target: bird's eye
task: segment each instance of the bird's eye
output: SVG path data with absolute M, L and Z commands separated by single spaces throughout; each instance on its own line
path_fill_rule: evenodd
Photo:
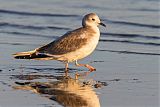
M 92 18 L 92 21 L 94 21 L 96 20 Z

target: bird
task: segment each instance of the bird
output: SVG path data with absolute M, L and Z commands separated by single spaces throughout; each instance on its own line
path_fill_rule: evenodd
M 53 41 L 47 44 L 30 51 L 22 52 L 18 52 L 14 54 L 13 53 L 14 58 L 19 59 L 26 59 L 45 60 L 56 60 L 64 63 L 65 65 L 65 72 L 67 73 L 69 69 L 68 67 L 69 63 L 74 62 L 75 62 L 75 65 L 80 67 L 81 66 L 88 68 L 89 71 L 92 72 L 96 70 L 95 68 L 88 64 L 81 64 L 77 61 L 86 57 L 92 53 L 95 49 L 99 41 L 100 35 L 99 24 L 105 27 L 107 26 L 103 23 L 102 23 L 100 19 L 96 13 L 89 13 L 84 16 L 82 20 L 82 27 L 76 29 L 71 31 L 69 31 L 60 37 Z

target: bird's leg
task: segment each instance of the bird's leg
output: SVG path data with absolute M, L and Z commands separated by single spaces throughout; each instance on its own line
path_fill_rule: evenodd
M 75 64 L 77 66 L 83 66 L 89 69 L 90 72 L 96 71 L 97 70 L 93 67 L 87 64 L 79 64 L 76 59 Z
M 65 76 L 68 76 L 68 62 L 66 62 L 65 65 Z

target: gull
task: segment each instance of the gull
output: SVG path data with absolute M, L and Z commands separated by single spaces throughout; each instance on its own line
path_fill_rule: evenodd
M 67 74 L 68 70 L 68 64 L 75 61 L 75 65 L 78 66 L 83 66 L 89 69 L 90 72 L 95 71 L 96 69 L 90 65 L 86 64 L 79 64 L 78 61 L 79 60 L 91 54 L 95 49 L 99 41 L 100 36 L 99 25 L 106 27 L 106 25 L 101 22 L 98 16 L 94 13 L 90 13 L 86 15 L 85 15 L 82 20 L 82 27 L 79 28 L 72 31 L 70 31 L 66 33 L 62 36 L 50 43 L 35 49 L 31 51 L 24 52 L 20 52 L 13 54 L 14 58 L 19 59 L 28 59 L 47 60 L 57 60 L 65 63 L 65 71 Z

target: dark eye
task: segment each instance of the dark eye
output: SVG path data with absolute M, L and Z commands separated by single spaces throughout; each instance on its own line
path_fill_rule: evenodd
M 92 21 L 94 21 L 96 20 L 92 18 Z

